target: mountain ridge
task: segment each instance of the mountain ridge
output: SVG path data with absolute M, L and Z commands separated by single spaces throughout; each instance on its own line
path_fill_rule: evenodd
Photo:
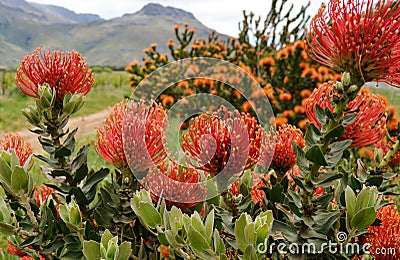
M 0 0 L 0 66 L 11 67 L 18 66 L 22 58 L 29 52 L 40 46 L 43 46 L 64 51 L 74 50 L 79 51 L 90 65 L 94 65 L 124 67 L 134 60 L 142 59 L 143 49 L 148 47 L 151 43 L 158 43 L 158 51 L 163 52 L 169 52 L 167 44 L 169 38 L 175 38 L 174 25 L 178 24 L 189 23 L 191 28 L 196 29 L 196 38 L 206 38 L 213 30 L 207 27 L 197 20 L 193 14 L 182 9 L 151 3 L 144 6 L 138 11 L 130 13 L 128 9 L 125 15 L 106 20 L 95 14 L 78 14 L 63 7 L 31 3 L 24 0 Z M 221 34 L 222 38 L 227 37 Z

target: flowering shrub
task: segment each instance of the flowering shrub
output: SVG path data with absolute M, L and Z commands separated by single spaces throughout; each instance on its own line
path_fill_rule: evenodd
M 39 140 L 45 153 L 34 156 L 43 163 L 41 170 L 48 180 L 43 186 L 35 187 L 32 172 L 32 147 L 16 134 L 7 134 L 0 141 L 0 183 L 5 195 L 0 198 L 0 233 L 8 237 L 8 252 L 24 259 L 217 259 L 289 259 L 303 256 L 308 259 L 342 259 L 357 258 L 396 259 L 400 251 L 398 240 L 399 213 L 393 204 L 398 176 L 399 137 L 386 135 L 388 116 L 385 100 L 363 88 L 367 80 L 399 83 L 397 58 L 398 30 L 393 29 L 400 15 L 400 2 L 388 0 L 374 4 L 372 0 L 354 1 L 331 0 L 325 16 L 324 5 L 312 21 L 307 38 L 308 47 L 297 41 L 293 46 L 286 44 L 298 36 L 298 28 L 289 33 L 290 18 L 280 35 L 280 44 L 256 23 L 256 44 L 252 45 L 247 37 L 253 16 L 245 16 L 239 40 L 230 39 L 223 45 L 212 34 L 208 43 L 196 42 L 188 49 L 195 32 L 186 25 L 183 33 L 175 32 L 180 45 L 176 50 L 173 41 L 169 43 L 173 59 L 204 56 L 227 60 L 241 67 L 260 87 L 230 71 L 227 63 L 209 68 L 221 73 L 210 73 L 215 78 L 193 77 L 210 65 L 206 59 L 196 59 L 196 66 L 186 60 L 182 61 L 190 69 L 183 71 L 177 65 L 160 72 L 156 66 L 168 63 L 168 56 L 157 53 L 155 44 L 147 52 L 151 58 L 140 68 L 136 62 L 129 67 L 136 96 L 116 104 L 102 127 L 97 128 L 98 139 L 93 144 L 98 155 L 116 167 L 113 173 L 108 168 L 90 169 L 87 161 L 88 145 L 75 149 L 75 129 L 71 131 L 67 128 L 69 118 L 83 107 L 86 95 L 94 84 L 92 73 L 79 53 L 36 50 L 24 59 L 16 77 L 16 84 L 25 94 L 33 98 L 34 104 L 22 111 Z M 246 81 L 255 101 L 267 96 L 274 104 L 275 116 L 260 117 L 269 108 L 252 102 L 233 90 L 239 81 Z M 208 93 L 225 98 L 232 106 L 213 107 L 206 99 L 198 99 L 205 104 L 190 103 L 181 96 Z M 178 123 L 173 116 L 175 104 L 189 110 L 195 104 L 201 107 Z M 158 100 L 148 99 L 172 78 L 179 91 L 173 87 L 160 92 Z M 266 19 L 275 27 L 284 19 L 272 11 Z M 371 149 L 373 155 L 366 158 L 360 157 L 357 150 L 367 146 Z M 305 51 L 327 68 L 307 61 Z M 172 138 L 182 150 L 169 149 Z M 162 72 L 187 78 L 160 77 Z M 170 128 L 175 129 L 178 139 L 171 137 Z M 277 1 L 273 1 L 273 11 L 277 8 Z M 270 124 L 276 120 L 277 128 Z

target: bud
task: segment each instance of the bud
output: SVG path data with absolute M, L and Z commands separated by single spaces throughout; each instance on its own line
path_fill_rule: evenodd
M 383 158 L 383 153 L 382 149 L 378 148 L 380 149 L 375 149 L 374 152 L 374 159 L 377 164 L 380 164 Z
M 81 228 L 82 222 L 82 218 L 80 210 L 78 206 L 74 200 L 72 202 L 66 205 L 61 205 L 59 211 L 61 219 L 65 222 L 68 228 L 73 231 L 77 231 Z
M 344 89 L 344 87 L 342 83 L 343 82 L 337 82 L 336 85 L 336 91 L 339 93 L 343 93 Z
M 52 107 L 54 105 L 56 97 L 56 91 L 51 89 L 48 84 L 45 84 L 38 87 L 38 96 L 37 104 L 40 108 L 44 109 Z
M 344 72 L 342 76 L 342 82 L 345 87 L 349 86 L 351 83 L 351 77 L 349 72 Z
M 357 85 L 351 85 L 348 90 L 349 95 L 350 94 L 357 91 L 358 89 Z

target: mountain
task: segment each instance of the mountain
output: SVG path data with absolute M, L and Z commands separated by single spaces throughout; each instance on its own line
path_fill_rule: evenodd
M 90 65 L 108 65 L 122 67 L 127 65 L 133 60 L 139 59 L 143 56 L 142 51 L 152 43 L 158 43 L 158 51 L 163 52 L 168 52 L 167 43 L 169 38 L 174 38 L 174 25 L 188 22 L 192 28 L 196 29 L 195 37 L 205 38 L 213 31 L 195 18 L 192 13 L 173 7 L 166 7 L 159 4 L 147 4 L 140 10 L 134 13 L 128 13 L 120 17 L 107 20 L 103 19 L 97 15 L 89 14 L 79 14 L 59 6 L 30 3 L 24 0 L 0 0 L 0 66 L 13 67 L 18 66 L 22 58 L 29 52 L 33 51 L 36 47 L 43 46 L 65 51 L 76 50 L 82 54 Z M 221 34 L 222 38 L 227 37 Z

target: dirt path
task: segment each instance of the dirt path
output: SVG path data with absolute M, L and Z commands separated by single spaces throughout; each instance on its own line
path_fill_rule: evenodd
M 80 136 L 87 135 L 95 132 L 95 127 L 102 125 L 106 118 L 109 114 L 112 108 L 107 109 L 97 113 L 84 116 L 77 117 L 71 118 L 67 126 L 71 131 L 77 127 L 79 128 L 76 134 L 76 138 Z M 42 152 L 40 143 L 38 141 L 38 136 L 27 129 L 16 132 L 27 141 L 30 142 L 35 152 Z

